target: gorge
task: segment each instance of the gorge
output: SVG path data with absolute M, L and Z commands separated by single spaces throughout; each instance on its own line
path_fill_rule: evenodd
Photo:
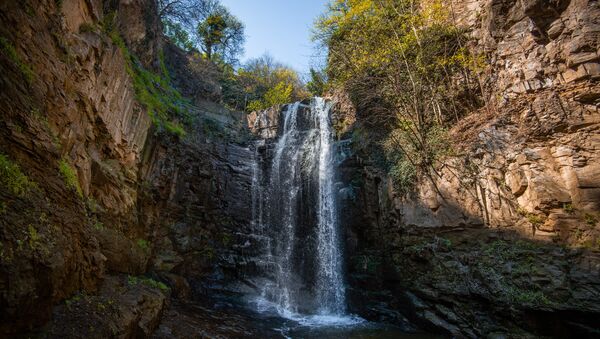
M 252 65 L 236 68 L 207 54 L 173 38 L 173 23 L 163 18 L 164 0 L 28 0 L 0 1 L 0 338 L 446 338 L 600 338 L 600 2 L 593 0 L 457 0 L 331 1 L 333 11 L 321 24 L 327 42 L 329 78 L 315 97 L 292 83 L 275 84 L 259 96 L 247 89 L 267 86 L 246 81 Z M 290 76 L 287 69 L 276 66 L 270 75 Z M 220 11 L 223 26 L 236 22 Z

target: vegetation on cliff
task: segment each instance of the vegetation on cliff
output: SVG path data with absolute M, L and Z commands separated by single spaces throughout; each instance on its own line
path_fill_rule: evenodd
M 220 91 L 219 99 L 226 105 L 233 109 L 250 111 L 259 110 L 301 99 L 309 96 L 297 72 L 267 55 L 250 60 L 240 66 L 239 58 L 242 53 L 245 40 L 244 25 L 217 0 L 159 0 L 159 14 L 163 23 L 165 36 L 177 46 L 187 52 L 195 64 L 202 69 L 207 82 L 219 83 Z
M 138 100 L 144 105 L 154 124 L 160 132 L 164 130 L 180 137 L 184 136 L 185 132 L 182 122 L 189 122 L 189 116 L 186 109 L 187 101 L 170 83 L 168 72 L 164 64 L 164 57 L 161 53 L 159 57 L 162 74 L 157 74 L 144 68 L 138 59 L 130 52 L 120 34 L 114 22 L 114 13 L 106 17 L 103 23 L 103 29 L 113 42 L 121 51 L 125 59 L 126 70 L 133 82 L 133 84 Z
M 23 196 L 31 189 L 35 187 L 35 183 L 33 182 L 23 173 L 18 165 L 10 160 L 6 155 L 0 153 L 0 182 L 11 192 L 15 195 L 19 196 Z
M 326 72 L 331 86 L 342 88 L 348 92 L 358 111 L 362 122 L 358 140 L 361 147 L 370 147 L 376 149 L 374 160 L 386 168 L 400 188 L 408 188 L 417 172 L 429 176 L 434 164 L 439 161 L 441 156 L 450 152 L 445 129 L 479 104 L 477 94 L 478 86 L 473 74 L 483 62 L 480 57 L 471 54 L 465 46 L 466 40 L 464 33 L 454 25 L 448 11 L 439 0 L 426 2 L 411 0 L 379 1 L 374 0 L 335 0 L 330 3 L 328 10 L 316 23 L 314 37 L 328 48 L 328 60 Z

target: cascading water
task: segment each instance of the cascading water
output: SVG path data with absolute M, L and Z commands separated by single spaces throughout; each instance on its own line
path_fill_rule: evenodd
M 353 318 L 345 317 L 346 307 L 343 277 L 340 227 L 338 220 L 335 187 L 335 150 L 329 114 L 331 105 L 322 98 L 313 98 L 309 104 L 298 102 L 287 106 L 282 113 L 277 141 L 264 154 L 264 166 L 256 166 L 253 184 L 261 187 L 253 187 L 255 217 L 254 224 L 266 232 L 271 240 L 265 251 L 265 261 L 272 262 L 272 271 L 267 274 L 269 281 L 262 286 L 262 307 L 266 304 L 274 307 L 280 315 L 289 318 L 301 318 L 311 321 L 332 323 L 348 321 Z

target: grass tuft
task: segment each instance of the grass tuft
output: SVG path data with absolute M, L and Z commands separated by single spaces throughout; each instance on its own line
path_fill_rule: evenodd
M 80 186 L 78 178 L 77 173 L 73 167 L 67 162 L 64 157 L 59 163 L 59 171 L 64 179 L 67 186 L 71 189 L 75 190 L 79 196 L 79 197 L 83 197 L 83 192 Z
M 19 166 L 11 161 L 8 157 L 3 154 L 0 154 L 0 183 L 4 186 L 8 188 L 14 195 L 22 197 L 28 192 L 35 187 L 35 183 L 33 182 L 21 171 Z
M 128 276 L 128 283 L 130 286 L 134 286 L 140 284 L 142 284 L 152 288 L 160 289 L 163 293 L 169 291 L 169 287 L 165 284 L 163 283 L 150 278 L 144 277 L 142 277 Z

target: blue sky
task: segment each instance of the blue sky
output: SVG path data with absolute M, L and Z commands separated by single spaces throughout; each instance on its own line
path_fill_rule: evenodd
M 311 56 L 317 54 L 313 44 L 310 40 L 311 30 L 314 21 L 326 8 L 327 0 L 220 0 L 227 8 L 245 24 L 246 39 L 244 60 L 257 57 L 267 52 L 277 60 L 292 67 L 302 73 L 307 72 L 311 64 Z

